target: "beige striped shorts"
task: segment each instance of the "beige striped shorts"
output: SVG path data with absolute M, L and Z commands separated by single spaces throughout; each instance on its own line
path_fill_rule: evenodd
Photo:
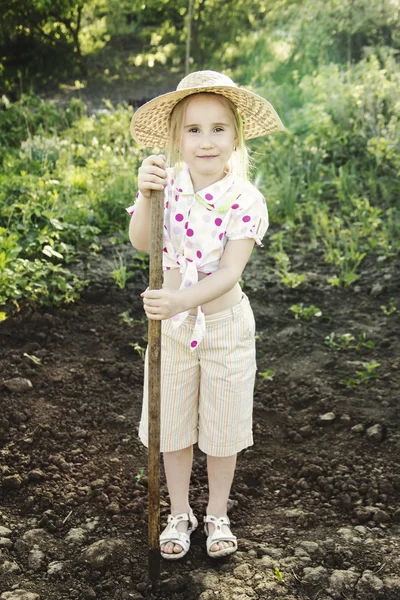
M 160 452 L 174 452 L 197 443 L 201 451 L 212 456 L 230 456 L 253 444 L 253 398 L 256 369 L 255 342 L 255 321 L 249 300 L 244 293 L 242 300 L 231 308 L 206 316 L 206 334 L 198 348 L 190 351 L 190 341 L 196 317 L 189 315 L 179 328 L 173 329 L 170 319 L 162 321 L 161 375 L 161 425 Z M 146 350 L 142 415 L 139 428 L 139 436 L 144 445 L 148 447 L 148 359 Z
M 255 346 L 255 320 L 248 298 L 244 293 L 242 300 L 231 308 L 206 316 L 206 334 L 198 348 L 191 352 L 190 341 L 196 317 L 190 314 L 178 329 L 173 329 L 171 320 L 162 320 L 161 381 L 161 425 L 160 452 L 170 452 L 183 449 L 197 442 L 200 450 L 209 455 L 220 457 L 232 455 L 253 444 L 252 426 L 253 396 L 256 369 Z M 139 436 L 144 445 L 148 447 L 148 359 L 146 350 L 143 402 Z

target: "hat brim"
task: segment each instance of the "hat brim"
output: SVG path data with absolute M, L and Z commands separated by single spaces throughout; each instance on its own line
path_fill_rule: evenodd
M 232 101 L 238 109 L 243 121 L 243 135 L 246 140 L 262 136 L 273 132 L 285 130 L 284 125 L 273 107 L 269 102 L 257 94 L 248 90 L 234 86 L 207 86 L 173 91 L 157 97 L 140 107 L 132 117 L 130 130 L 133 138 L 139 144 L 145 147 L 166 147 L 168 143 L 169 125 L 170 114 L 178 102 L 188 96 L 199 93 L 214 93 L 224 96 Z

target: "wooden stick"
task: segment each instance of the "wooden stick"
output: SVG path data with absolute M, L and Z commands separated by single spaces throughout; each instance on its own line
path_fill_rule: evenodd
M 160 526 L 160 403 L 161 381 L 161 321 L 149 319 L 148 324 L 148 411 L 149 433 L 148 482 L 148 532 L 149 544 L 148 565 L 149 577 L 152 583 L 159 581 L 160 576 L 160 548 L 159 544 Z M 150 259 L 149 289 L 162 289 L 162 271 L 164 192 L 153 191 L 151 197 L 151 236 Z

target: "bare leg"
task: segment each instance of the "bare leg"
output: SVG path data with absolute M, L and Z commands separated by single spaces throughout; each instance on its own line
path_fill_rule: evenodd
M 236 465 L 237 454 L 226 457 L 215 457 L 208 455 L 207 460 L 209 487 L 209 500 L 207 508 L 207 514 L 211 514 L 217 517 L 227 516 L 227 505 Z M 233 546 L 233 542 L 219 542 L 211 547 L 211 551 L 217 551 L 226 547 Z M 222 529 L 224 533 L 230 534 L 229 526 L 224 525 Z M 210 535 L 214 529 L 213 523 L 208 524 Z
M 188 448 L 173 452 L 166 452 L 163 454 L 165 471 L 171 507 L 171 514 L 175 516 L 183 512 L 189 512 L 189 488 L 193 456 L 193 446 L 186 447 Z M 161 546 L 161 550 L 165 553 L 172 554 L 173 552 L 178 553 L 182 551 L 182 546 L 169 542 Z M 187 532 L 188 521 L 183 521 L 177 525 L 178 531 Z

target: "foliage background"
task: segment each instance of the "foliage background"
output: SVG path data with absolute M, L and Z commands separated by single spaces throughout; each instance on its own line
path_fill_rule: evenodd
M 88 254 L 102 252 L 102 234 L 115 235 L 115 244 L 126 241 L 127 217 L 123 207 L 131 203 L 135 192 L 137 166 L 144 155 L 129 137 L 129 122 L 134 107 L 152 95 L 172 89 L 184 74 L 188 1 L 117 0 L 13 0 L 0 4 L 0 165 L 0 304 L 19 306 L 23 300 L 49 304 L 76 300 L 84 284 L 70 267 Z M 250 143 L 255 165 L 252 176 L 267 197 L 272 223 L 264 252 L 264 270 L 292 288 L 304 282 L 306 273 L 294 273 L 291 266 L 293 250 L 318 256 L 327 266 L 327 286 L 349 286 L 356 282 L 365 260 L 388 261 L 399 253 L 400 82 L 399 77 L 400 0 L 304 0 L 254 1 L 250 7 L 246 1 L 194 0 L 191 28 L 191 70 L 209 68 L 226 71 L 237 82 L 269 98 L 287 127 L 287 131 Z M 129 277 L 129 265 L 120 264 L 111 275 L 122 286 Z

